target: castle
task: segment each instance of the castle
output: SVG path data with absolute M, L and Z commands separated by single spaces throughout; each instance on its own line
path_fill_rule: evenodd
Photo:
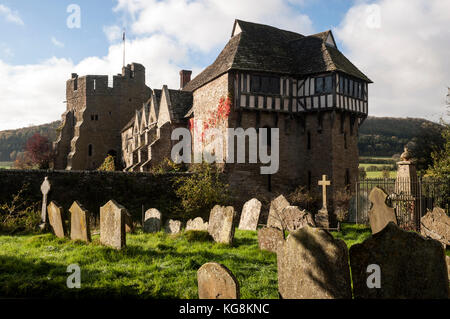
M 56 144 L 57 156 L 54 168 L 71 169 L 96 169 L 109 153 L 121 157 L 126 171 L 147 171 L 165 158 L 170 158 L 172 146 L 178 142 L 170 139 L 174 128 L 183 127 L 191 129 L 193 144 L 203 150 L 209 142 L 197 133 L 199 124 L 225 132 L 227 128 L 279 128 L 279 170 L 273 175 L 260 175 L 260 163 L 225 163 L 224 170 L 230 184 L 245 192 L 253 193 L 283 191 L 293 186 L 301 185 L 317 187 L 317 182 L 324 173 L 331 179 L 332 190 L 352 186 L 358 175 L 358 156 L 357 141 L 358 129 L 368 115 L 368 84 L 373 83 L 338 50 L 331 30 L 307 36 L 265 25 L 235 20 L 230 39 L 215 61 L 192 80 L 190 71 L 180 71 L 180 90 L 172 90 L 165 86 L 160 90 L 147 88 L 144 81 L 145 71 L 143 65 L 133 64 L 124 68 L 121 75 L 114 77 L 114 87 L 107 87 L 107 77 L 101 76 L 72 77 L 67 83 L 67 110 L 64 114 L 61 135 Z M 231 142 L 226 139 L 224 149 Z M 266 144 L 271 147 L 269 139 Z

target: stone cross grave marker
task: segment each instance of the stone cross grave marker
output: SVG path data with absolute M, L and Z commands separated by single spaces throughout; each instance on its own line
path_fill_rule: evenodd
M 48 208 L 49 222 L 53 230 L 55 235 L 60 238 L 64 238 L 65 236 L 64 226 L 63 215 L 63 208 L 53 201 L 51 201 L 47 208 Z
M 40 227 L 43 228 L 44 228 L 47 221 L 47 204 L 48 194 L 51 188 L 51 185 L 49 181 L 47 175 L 41 185 L 41 191 L 43 195 L 42 203 L 41 216 L 41 223 Z
M 368 213 L 369 220 L 372 232 L 373 235 L 379 232 L 390 222 L 397 224 L 396 217 L 394 209 L 386 205 L 386 201 L 387 195 L 383 190 L 375 186 L 371 191 L 369 195 L 369 200 L 373 203 L 373 207 Z
M 322 186 L 323 202 L 322 210 L 323 209 L 327 209 L 327 191 L 326 187 L 331 185 L 331 181 L 327 180 L 327 175 L 322 175 L 322 180 L 318 181 L 318 185 Z
M 113 200 L 111 200 L 100 208 L 100 240 L 101 244 L 117 249 L 120 249 L 126 246 L 125 216 L 127 211 L 124 207 Z
M 70 234 L 71 240 L 79 240 L 87 242 L 91 242 L 91 237 L 89 223 L 89 219 L 90 213 L 77 201 L 75 201 L 70 208 L 69 211 L 71 214 L 71 230 Z
M 239 299 L 240 291 L 238 281 L 229 269 L 222 265 L 214 262 L 210 262 L 201 266 L 197 272 L 198 288 L 199 299 Z

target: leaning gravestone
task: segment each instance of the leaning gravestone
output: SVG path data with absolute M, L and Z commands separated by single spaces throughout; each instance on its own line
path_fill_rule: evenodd
M 197 272 L 198 288 L 199 299 L 239 299 L 240 295 L 239 286 L 238 282 L 234 275 L 224 266 L 220 264 L 212 262 L 210 262 L 201 266 Z
M 256 230 L 258 223 L 260 213 L 262 204 L 261 203 L 258 199 L 254 198 L 245 203 L 242 210 L 239 226 L 238 228 L 242 230 Z
M 386 205 L 386 201 L 387 195 L 383 190 L 375 186 L 369 194 L 369 199 L 373 204 L 372 209 L 368 212 L 370 225 L 371 226 L 372 234 L 375 234 L 382 230 L 389 222 L 397 223 L 394 209 Z
M 307 225 L 312 226 L 316 226 L 312 215 L 305 210 L 301 210 L 296 206 L 287 206 L 282 210 L 281 214 L 281 218 L 283 223 L 288 231 L 291 232 L 301 228 Z
M 398 299 L 439 299 L 448 297 L 448 277 L 444 252 L 442 245 L 437 241 L 425 238 L 416 233 L 402 230 L 391 221 L 384 229 L 373 235 L 360 244 L 353 245 L 350 249 L 350 260 L 355 298 Z M 378 265 L 380 270 L 380 288 L 368 288 L 368 282 L 370 281 L 368 269 L 368 265 Z
M 271 227 L 264 227 L 258 230 L 258 243 L 259 249 L 274 252 L 276 253 L 279 247 L 283 246 L 284 240 L 283 231 L 277 228 Z
M 41 224 L 38 226 L 42 229 L 44 229 L 46 225 L 47 221 L 47 204 L 48 194 L 51 188 L 51 185 L 49 181 L 47 175 L 41 185 L 41 191 L 43 195 L 42 203 L 41 216 Z
M 87 242 L 91 242 L 91 237 L 89 223 L 89 212 L 77 201 L 75 201 L 70 208 L 69 211 L 71 214 L 71 229 L 70 236 L 72 240 L 79 240 Z
M 267 226 L 270 227 L 275 227 L 281 229 L 285 228 L 286 227 L 282 224 L 282 220 L 281 215 L 284 208 L 290 205 L 289 203 L 283 195 L 281 195 L 271 201 L 270 207 L 269 214 L 267 222 Z
M 193 219 L 194 220 L 190 219 L 188 220 L 186 226 L 186 231 L 191 231 L 189 230 L 198 231 L 208 231 L 208 222 L 204 222 L 202 218 L 201 217 L 197 217 Z
M 169 219 L 170 220 L 167 220 L 165 227 L 165 232 L 169 234 L 177 234 L 181 232 L 181 229 L 182 225 L 181 221 Z
M 215 241 L 220 243 L 231 244 L 233 240 L 234 234 L 234 224 L 235 212 L 233 206 L 224 206 L 216 205 L 211 211 L 209 220 L 208 231 L 211 236 Z
M 100 208 L 100 242 L 104 245 L 112 247 L 116 249 L 120 249 L 126 246 L 125 218 L 127 211 L 124 207 L 113 200 L 111 200 Z
M 432 210 L 434 211 L 429 211 L 425 216 L 421 217 L 421 224 L 420 231 L 423 236 L 432 238 L 439 241 L 444 245 L 450 246 L 450 218 L 445 212 L 442 208 L 436 207 Z
M 161 215 L 160 211 L 154 208 L 151 208 L 145 212 L 144 223 L 144 232 L 149 233 L 159 232 L 161 229 Z
M 334 238 L 327 230 L 306 226 L 298 230 L 290 233 L 286 241 L 277 251 L 278 281 L 279 292 L 282 299 L 319 299 L 342 298 L 352 298 L 350 275 L 348 260 L 348 250 L 344 241 Z
M 65 236 L 65 231 L 63 217 L 63 208 L 53 201 L 51 201 L 47 208 L 48 210 L 49 223 L 53 230 L 55 235 L 60 238 L 64 238 Z

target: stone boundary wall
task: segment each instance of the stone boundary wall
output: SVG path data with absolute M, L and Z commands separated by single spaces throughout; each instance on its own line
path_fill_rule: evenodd
M 99 208 L 111 199 L 125 206 L 132 215 L 135 222 L 141 222 L 142 204 L 145 209 L 156 208 L 162 212 L 165 218 L 171 218 L 172 208 L 178 201 L 174 192 L 173 183 L 176 178 L 190 173 L 170 173 L 162 174 L 90 171 L 44 170 L 18 170 L 0 169 L 0 203 L 11 202 L 13 195 L 17 194 L 27 182 L 29 186 L 24 195 L 33 202 L 39 202 L 39 209 L 43 198 L 39 187 L 47 175 L 51 184 L 51 190 L 49 194 L 49 202 L 53 200 L 62 206 L 66 213 L 74 201 L 78 200 L 83 206 L 89 210 L 94 217 L 99 218 Z

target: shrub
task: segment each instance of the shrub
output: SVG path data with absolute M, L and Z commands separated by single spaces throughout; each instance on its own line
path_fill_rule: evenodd
M 359 179 L 362 180 L 366 178 L 367 176 L 366 169 L 365 171 L 364 167 L 359 167 Z
M 337 220 L 340 222 L 342 222 L 346 220 L 348 216 L 348 214 L 350 203 L 351 195 L 349 191 L 347 190 L 337 190 L 334 197 L 335 212 Z
M 216 205 L 227 205 L 230 201 L 229 186 L 221 180 L 219 170 L 213 165 L 206 163 L 193 165 L 193 175 L 179 177 L 175 181 L 175 193 L 181 201 L 180 205 L 177 210 L 176 214 L 180 219 L 185 220 L 199 216 L 204 218 L 209 216 L 210 210 Z
M 39 203 L 33 203 L 25 198 L 28 198 L 27 194 L 29 190 L 29 184 L 24 184 L 20 190 L 13 196 L 10 202 L 0 203 L 0 232 L 11 234 L 21 232 L 32 232 L 36 231 L 40 221 Z
M 100 171 L 106 171 L 111 172 L 116 170 L 115 159 L 112 155 L 108 155 L 105 159 L 101 166 L 97 169 Z
M 154 174 L 161 174 L 179 172 L 184 172 L 187 170 L 185 164 L 182 163 L 178 164 L 171 160 L 172 159 L 164 158 L 164 160 L 158 165 L 150 169 L 150 172 Z
M 287 195 L 287 198 L 291 205 L 297 206 L 301 209 L 305 209 L 308 211 L 314 211 L 320 209 L 321 203 L 321 198 L 319 194 L 315 193 L 308 189 L 304 186 L 298 186 L 294 191 Z

